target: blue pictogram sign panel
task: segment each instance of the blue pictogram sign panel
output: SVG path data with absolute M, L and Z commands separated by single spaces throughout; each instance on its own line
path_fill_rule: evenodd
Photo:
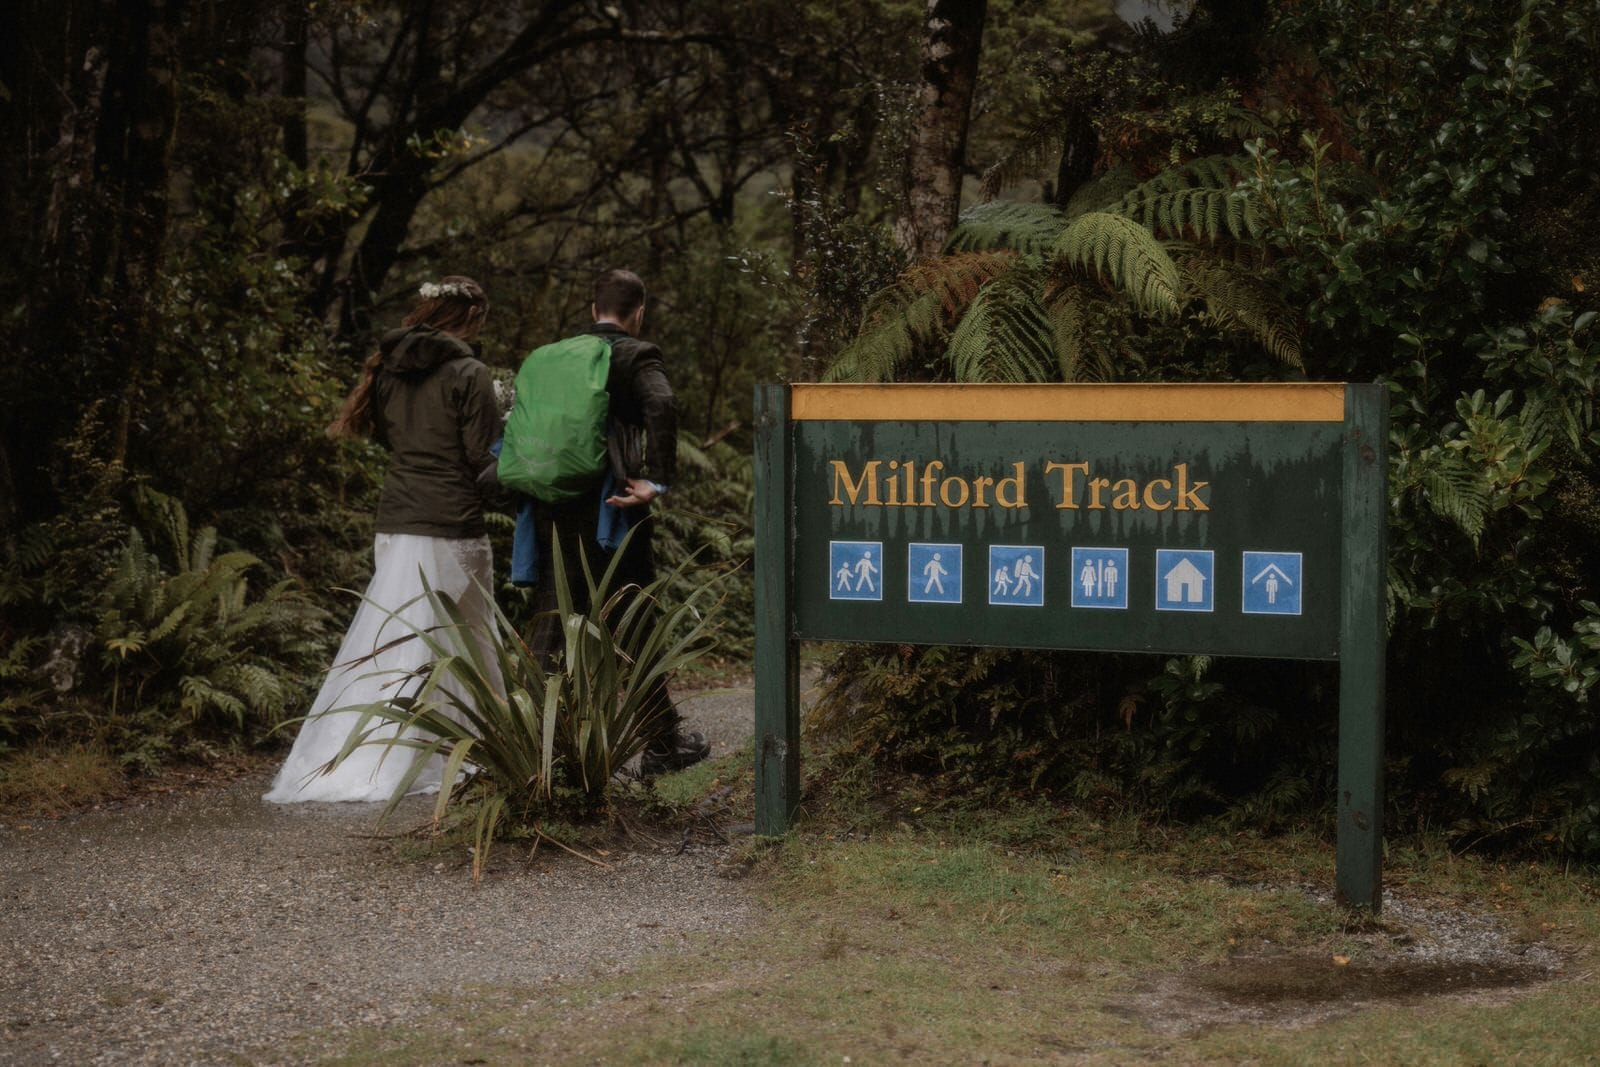
M 1257 552 L 1247 551 L 1243 553 L 1242 594 L 1242 611 L 1247 614 L 1282 615 L 1298 616 L 1303 612 L 1303 577 L 1302 554 L 1297 552 Z
M 1214 609 L 1214 586 L 1215 568 L 1214 553 L 1209 550 L 1188 550 L 1158 549 L 1156 553 L 1155 591 L 1156 595 L 1155 610 L 1211 613 Z
M 990 545 L 989 550 L 988 581 L 989 595 L 988 602 L 993 605 L 1043 606 L 1044 600 L 1045 549 L 1041 546 Z
M 829 578 L 830 600 L 883 600 L 883 547 L 880 541 L 831 541 L 830 546 L 830 573 Z
M 1076 547 L 1072 549 L 1071 573 L 1071 606 L 1077 608 L 1128 609 L 1128 570 L 1129 553 L 1127 548 Z
M 908 551 L 907 597 L 910 602 L 927 603 L 959 604 L 962 600 L 962 544 L 940 544 L 910 543 Z

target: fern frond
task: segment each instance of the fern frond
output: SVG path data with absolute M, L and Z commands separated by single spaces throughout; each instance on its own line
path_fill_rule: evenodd
M 1048 252 L 1066 223 L 1066 215 L 1053 205 L 1002 201 L 993 201 L 977 205 L 965 212 L 945 243 L 946 252 L 976 252 L 1006 249 L 1030 256 L 1043 256 Z
M 1232 262 L 1202 255 L 1188 255 L 1177 260 L 1187 293 L 1204 301 L 1207 317 L 1220 328 L 1239 332 L 1255 340 L 1276 359 L 1289 366 L 1303 369 L 1303 354 L 1300 339 L 1300 327 L 1293 309 L 1281 299 L 1276 290 L 1263 283 L 1256 275 Z
M 1062 233 L 1054 248 L 1054 263 L 1077 273 L 1097 275 L 1129 296 L 1140 309 L 1150 314 L 1176 316 L 1179 312 L 1180 279 L 1177 267 L 1161 244 L 1147 229 L 1125 216 L 1101 212 L 1089 212 L 1073 220 Z
M 1213 128 L 1214 135 L 1225 142 L 1242 143 L 1258 138 L 1273 136 L 1276 131 L 1272 124 L 1256 113 L 1245 108 L 1230 105 Z
M 1210 156 L 1164 171 L 1125 194 L 1110 210 L 1133 219 L 1159 235 L 1215 241 L 1226 236 L 1238 241 L 1260 236 L 1262 221 L 1254 198 L 1238 185 L 1246 162 L 1234 156 Z
M 217 542 L 217 530 L 209 526 L 203 528 L 193 540 L 189 559 L 186 564 L 188 569 L 195 571 L 204 571 L 211 565 Z
M 199 719 L 209 711 L 215 709 L 228 715 L 239 726 L 243 725 L 247 710 L 246 703 L 233 694 L 211 683 L 208 679 L 188 674 L 180 679 L 179 688 L 181 694 L 180 707 L 194 719 Z
M 1477 546 L 1483 532 L 1490 506 L 1490 493 L 1482 472 L 1461 459 L 1458 453 L 1442 450 L 1434 454 L 1435 462 L 1421 473 L 1420 480 L 1430 506 L 1437 515 L 1455 524 Z
M 704 449 L 688 440 L 687 435 L 679 435 L 677 449 L 678 464 L 680 468 L 712 473 L 717 472 L 717 465 Z
M 942 321 L 942 309 L 939 294 L 928 291 L 906 305 L 884 314 L 876 323 L 865 326 L 857 338 L 842 350 L 822 378 L 826 382 L 886 382 L 894 379 L 896 369 L 912 358 L 920 331 L 912 323 L 936 324 Z
M 24 528 L 14 540 L 6 543 L 13 564 L 18 571 L 31 572 L 41 570 L 57 558 L 58 548 L 53 530 L 44 524 Z
M 1016 261 L 1016 254 L 1008 250 L 994 250 L 950 255 L 919 262 L 906 271 L 902 278 L 904 283 L 914 291 L 937 293 L 947 317 L 946 324 L 952 323 L 983 286 L 1010 268 Z
M 288 695 L 283 681 L 279 675 L 260 665 L 248 663 L 231 663 L 212 674 L 212 680 L 218 688 L 223 689 L 239 698 L 254 711 L 270 720 L 284 709 Z
M 175 498 L 146 486 L 140 488 L 135 498 L 138 509 L 146 521 L 156 526 L 165 535 L 172 550 L 175 566 L 181 570 L 187 568 L 190 558 L 190 536 L 187 512 L 181 503 Z
M 1043 307 L 1051 328 L 1051 346 L 1062 379 L 1066 381 L 1104 381 L 1114 377 L 1114 366 L 1111 353 L 1104 343 L 1108 333 L 1105 321 L 1111 309 L 1105 300 L 1091 287 L 1079 283 L 1067 282 L 1046 288 Z
M 183 600 L 150 631 L 148 641 L 156 642 L 172 635 L 188 616 L 195 602 L 188 600 Z
M 1041 273 L 1037 268 L 1019 266 L 981 289 L 953 332 L 945 355 L 957 382 L 1036 382 L 1052 380 L 1048 367 L 1052 350 L 1051 325 L 1040 303 Z
M 897 368 L 909 361 L 917 350 L 942 345 L 950 327 L 986 283 L 1009 268 L 1017 259 L 1015 252 L 991 251 L 950 255 L 923 261 L 905 272 L 899 281 L 874 296 L 865 315 L 861 334 L 840 353 L 823 377 L 823 381 L 868 382 L 893 380 Z
M 1131 166 L 1123 163 L 1081 185 L 1069 199 L 1063 210 L 1063 214 L 1070 219 L 1089 212 L 1112 210 L 1128 193 L 1140 185 Z

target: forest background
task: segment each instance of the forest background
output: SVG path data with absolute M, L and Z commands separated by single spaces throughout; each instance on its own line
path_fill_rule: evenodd
M 1600 4 L 1592 0 L 1220 0 L 1130 5 L 1078 0 L 634 1 L 24 0 L 0 13 L 0 215 L 9 237 L 0 253 L 0 789 L 32 761 L 74 754 L 74 775 L 140 773 L 258 743 L 306 703 L 370 566 L 371 510 L 384 465 L 376 445 L 329 441 L 323 431 L 377 333 L 400 316 L 420 282 L 459 272 L 480 280 L 494 301 L 483 356 L 506 378 L 526 351 L 583 323 L 596 270 L 628 264 L 652 285 L 649 333 L 666 351 L 683 411 L 682 476 L 662 517 L 664 555 L 694 562 L 681 582 L 722 589 L 721 651 L 735 662 L 749 652 L 750 387 L 772 380 L 1342 380 L 1387 382 L 1392 390 L 1388 799 L 1391 825 L 1442 830 L 1463 844 L 1600 858 L 1600 720 L 1590 699 L 1600 672 L 1600 501 L 1596 495 L 1600 193 Z M 1336 727 L 1334 674 L 1321 664 L 860 646 L 831 653 L 831 688 L 816 717 L 840 767 L 917 775 L 964 796 L 1030 790 L 1090 808 L 1273 825 L 1330 822 Z

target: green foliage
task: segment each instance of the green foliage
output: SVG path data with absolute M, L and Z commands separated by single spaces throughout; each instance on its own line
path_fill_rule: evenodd
M 964 213 L 959 224 L 946 241 L 949 252 L 976 252 L 1009 249 L 1026 256 L 1043 257 L 1052 251 L 1070 215 L 1053 205 L 994 200 L 976 205 Z
M 1245 172 L 1242 159 L 1234 156 L 1209 156 L 1167 169 L 1126 193 L 1116 205 L 1115 211 L 1132 219 L 1159 236 L 1209 241 L 1228 239 L 1244 241 L 1261 238 L 1264 229 L 1257 200 L 1238 187 Z
M 956 380 L 1018 382 L 1039 381 L 1050 374 L 1043 359 L 1053 352 L 1053 326 L 1037 296 L 1042 283 L 1039 272 L 1025 261 L 979 291 L 967 308 L 949 339 L 946 354 Z
M 1177 314 L 1180 283 L 1176 266 L 1151 231 L 1130 218 L 1105 212 L 1088 212 L 1074 218 L 1061 232 L 1053 248 L 1056 265 L 1095 276 L 1127 294 L 1139 311 L 1154 316 Z
M 656 696 L 670 677 L 711 650 L 716 605 L 708 588 L 668 606 L 662 595 L 682 574 L 682 567 L 642 588 L 616 583 L 621 550 L 598 577 L 583 556 L 580 575 L 571 576 L 559 551 L 552 564 L 565 648 L 556 662 L 548 665 L 521 640 L 506 613 L 495 607 L 496 632 L 488 634 L 447 595 L 427 587 L 421 595 L 441 624 L 425 629 L 408 625 L 407 639 L 424 643 L 431 662 L 397 679 L 395 695 L 381 702 L 336 710 L 362 713 L 332 767 L 364 744 L 411 750 L 416 757 L 397 785 L 385 813 L 394 811 L 433 755 L 445 758 L 444 782 L 435 810 L 436 822 L 457 804 L 473 812 L 474 873 L 480 876 L 494 838 L 504 829 L 522 828 L 557 812 L 591 812 L 604 805 L 607 785 L 658 734 L 665 709 Z M 572 593 L 574 577 L 583 582 L 594 610 L 579 613 Z
M 1289 368 L 1300 368 L 1302 353 L 1297 318 L 1256 265 L 1265 253 L 1257 198 L 1242 184 L 1244 157 L 1210 156 L 1171 168 L 1131 188 L 1127 170 L 1120 167 L 1084 184 L 1066 207 L 994 201 L 970 208 L 947 241 L 945 256 L 915 265 L 870 300 L 857 338 L 842 350 L 824 380 L 885 381 L 908 376 L 968 381 L 1040 381 L 1114 377 L 1143 363 L 1121 351 L 1146 324 L 1167 322 L 1205 337 L 1234 338 L 1261 349 Z
M 1178 269 L 1183 282 L 1184 301 L 1199 300 L 1205 305 L 1199 320 L 1223 334 L 1238 334 L 1248 338 L 1283 364 L 1296 368 L 1303 367 L 1303 350 L 1299 324 L 1289 306 L 1258 271 L 1225 259 L 1189 253 L 1178 258 Z
M 1293 818 L 1301 800 L 1328 782 L 1324 771 L 1280 767 L 1274 731 L 1281 724 L 1277 713 L 1258 696 L 1235 691 L 1213 676 L 1215 663 L 1203 657 L 1173 657 L 1151 676 L 1152 657 L 973 649 L 855 646 L 841 650 L 811 717 L 811 730 L 842 741 L 844 751 L 895 770 L 928 776 L 942 792 L 979 799 L 1018 790 L 1043 791 L 1104 812 L 1125 811 L 1190 816 L 1227 810 L 1231 800 L 1221 781 L 1267 783 L 1280 804 L 1254 794 L 1255 816 L 1265 823 Z M 1302 672 L 1295 664 L 1264 672 L 1263 691 Z
M 132 723 L 131 743 L 157 747 L 217 733 L 239 737 L 277 725 L 308 693 L 307 682 L 323 655 L 323 615 L 283 581 L 252 597 L 247 576 L 260 562 L 241 550 L 217 554 L 217 530 L 207 526 L 191 537 L 186 512 L 175 499 L 147 491 L 141 496 L 167 547 L 173 570 L 166 570 L 138 530 L 131 531 L 121 557 L 98 600 L 98 623 L 94 634 L 102 665 L 112 680 L 108 722 L 118 729 Z
M 835 369 L 838 377 L 983 379 L 1020 366 L 1018 337 L 1061 377 L 1260 377 L 1282 370 L 1241 360 L 1246 345 L 1316 377 L 1388 381 L 1393 399 L 1390 479 L 1390 804 L 1408 820 L 1448 826 L 1463 839 L 1600 856 L 1600 729 L 1589 696 L 1600 673 L 1600 431 L 1594 411 L 1600 376 L 1593 168 L 1582 150 L 1600 130 L 1600 6 L 1531 0 L 1513 5 L 1415 5 L 1392 0 L 1316 0 L 1282 7 L 1258 55 L 1278 63 L 1245 98 L 1275 101 L 1274 123 L 1225 121 L 1225 90 L 1200 122 L 1171 74 L 1092 63 L 1080 81 L 1043 80 L 1062 92 L 1011 170 L 995 171 L 991 191 L 1071 146 L 1073 115 L 1088 116 L 1102 150 L 1101 173 L 1028 206 L 980 205 L 951 237 L 950 251 L 966 255 L 1013 249 L 1019 256 L 929 331 L 878 314 Z M 1033 653 L 848 651 L 823 719 L 880 762 L 935 775 L 956 788 L 1019 780 L 1099 803 L 1142 803 L 1170 812 L 1226 809 L 1234 818 L 1279 819 L 1322 809 L 1333 783 L 1329 676 L 1321 668 L 1172 659 L 1156 674 L 1134 659 L 1101 660 L 1101 674 L 1087 678 L 1072 656 Z M 1047 332 L 1032 308 L 979 296 L 1036 273 Z M 1165 122 L 1186 122 L 1199 151 L 1152 159 Z M 1223 129 L 1252 138 L 1240 156 Z M 972 343 L 978 333 L 1008 339 L 989 348 Z M 1165 79 L 1165 100 L 1142 95 Z
M 653 506 L 656 526 L 653 549 L 667 579 L 664 597 L 670 603 L 684 603 L 706 594 L 722 606 L 714 618 L 715 657 L 748 664 L 754 645 L 754 587 L 751 567 L 755 549 L 752 515 L 754 499 L 754 462 L 749 450 L 720 440 L 704 450 L 680 438 L 678 484 Z
M 918 351 L 946 346 L 951 324 L 986 284 L 1006 271 L 1017 258 L 1013 252 L 1001 250 L 960 253 L 910 267 L 897 283 L 874 294 L 867 306 L 860 335 L 839 354 L 824 376 L 825 381 L 893 381 L 899 368 Z

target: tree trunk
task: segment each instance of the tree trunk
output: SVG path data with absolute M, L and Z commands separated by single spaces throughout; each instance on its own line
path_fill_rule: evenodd
M 914 258 L 937 254 L 958 217 L 970 110 L 975 88 L 988 0 L 927 0 L 918 120 L 908 149 L 905 186 L 906 209 L 896 226 L 896 241 Z
M 155 297 L 167 230 L 171 152 L 178 114 L 179 34 L 187 10 L 181 0 L 81 0 L 50 10 L 41 2 L 27 8 L 28 23 L 41 33 L 25 98 L 43 106 L 22 146 L 27 155 L 29 191 L 43 208 L 19 235 L 32 258 L 26 317 L 11 342 L 21 366 L 6 377 L 8 446 L 17 498 L 3 509 L 25 522 L 52 510 L 57 503 L 42 456 L 78 421 L 83 404 L 92 398 L 116 397 L 108 458 L 122 459 L 156 311 Z M 38 95 L 39 79 L 51 79 L 50 92 Z
M 309 16 L 305 0 L 286 0 L 284 11 L 285 40 L 281 74 L 282 95 L 285 99 L 285 112 L 282 125 L 284 154 L 290 162 L 302 171 L 309 166 L 307 115 Z

